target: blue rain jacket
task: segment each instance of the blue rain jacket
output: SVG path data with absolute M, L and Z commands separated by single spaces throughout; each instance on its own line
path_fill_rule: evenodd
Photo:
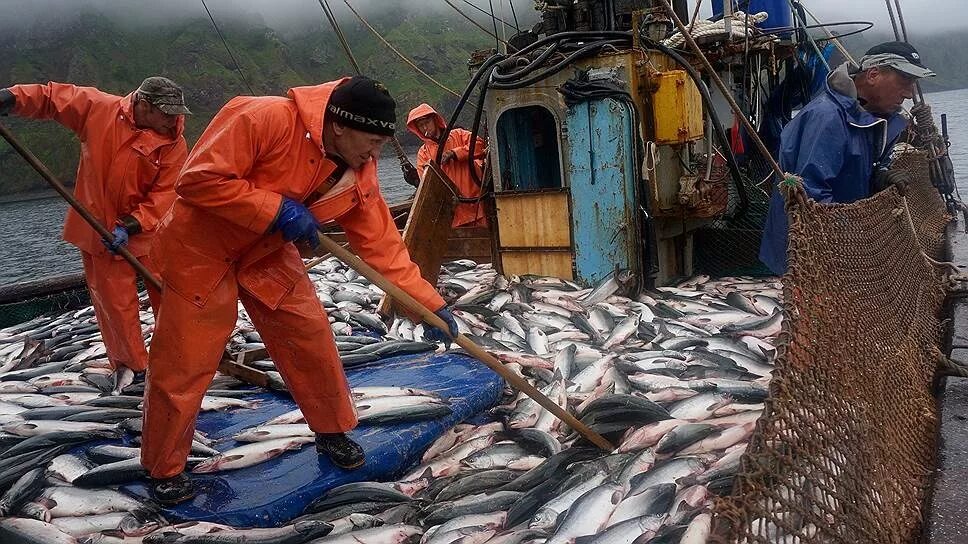
M 872 176 L 877 170 L 889 167 L 891 151 L 909 121 L 899 111 L 886 118 L 874 116 L 863 108 L 857 100 L 855 87 L 845 64 L 839 67 L 828 76 L 825 90 L 807 104 L 783 130 L 780 137 L 778 161 L 784 171 L 802 176 L 806 194 L 818 202 L 827 203 L 848 203 L 872 196 Z M 784 199 L 774 184 L 760 248 L 759 259 L 778 276 L 787 271 L 788 222 L 784 207 Z

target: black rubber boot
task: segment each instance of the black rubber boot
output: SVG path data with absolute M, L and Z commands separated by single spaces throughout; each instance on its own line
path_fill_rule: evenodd
M 190 477 L 183 472 L 173 477 L 165 479 L 152 479 L 152 490 L 154 498 L 159 502 L 165 505 L 174 505 L 189 500 L 195 496 L 195 492 L 193 483 Z
M 317 452 L 328 456 L 334 464 L 343 469 L 353 469 L 361 467 L 364 463 L 365 459 L 364 451 L 360 445 L 350 439 L 343 433 L 337 433 L 329 434 L 317 433 L 315 436 L 315 441 Z

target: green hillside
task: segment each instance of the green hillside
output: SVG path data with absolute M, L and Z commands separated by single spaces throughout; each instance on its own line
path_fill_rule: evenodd
M 921 86 L 925 92 L 932 92 L 964 88 L 968 88 L 968 73 L 964 69 L 968 56 L 968 33 L 961 31 L 952 31 L 931 35 L 911 35 L 910 40 L 922 56 L 924 64 L 936 72 L 937 76 L 923 81 Z M 865 33 L 844 39 L 849 51 L 857 58 L 872 46 L 882 42 L 895 40 L 893 34 L 873 33 Z
M 58 81 L 93 86 L 117 94 L 128 94 L 148 75 L 167 75 L 185 88 L 187 100 L 195 115 L 188 118 L 187 137 L 191 146 L 213 115 L 230 97 L 249 93 L 207 17 L 153 28 L 133 28 L 90 10 L 72 22 L 54 26 L 39 24 L 0 37 L 0 87 L 15 83 Z M 350 65 L 320 11 L 319 23 L 285 35 L 254 21 L 219 21 L 219 26 L 256 94 L 284 94 L 289 87 L 319 83 L 353 73 Z M 474 50 L 493 46 L 493 40 L 455 13 L 408 13 L 404 2 L 381 11 L 382 15 L 365 15 L 387 40 L 440 82 L 461 93 L 469 77 L 467 58 Z M 386 49 L 356 19 L 343 21 L 343 29 L 364 72 L 385 82 L 397 101 L 400 121 L 411 108 L 424 101 L 450 112 L 458 100 L 425 79 Z M 76 168 L 79 145 L 72 133 L 55 123 L 22 120 L 11 116 L 3 120 L 61 179 L 72 180 Z M 10 147 L 0 143 L 0 195 L 44 189 L 45 184 Z M 404 145 L 418 145 L 418 140 L 403 130 L 399 134 Z

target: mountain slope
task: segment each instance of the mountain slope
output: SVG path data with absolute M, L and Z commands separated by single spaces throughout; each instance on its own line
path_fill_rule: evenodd
M 196 19 L 154 28 L 129 28 L 98 12 L 88 10 L 72 22 L 58 26 L 38 24 L 0 38 L 0 87 L 15 83 L 56 81 L 95 86 L 110 93 L 127 94 L 149 75 L 166 75 L 183 86 L 189 106 L 195 114 L 187 119 L 186 135 L 191 146 L 220 107 L 233 96 L 250 93 L 208 19 Z M 324 82 L 354 73 L 331 29 L 321 22 L 285 36 L 255 21 L 229 20 L 219 26 L 254 93 L 281 95 L 290 87 Z M 408 13 L 401 5 L 399 10 L 387 10 L 370 21 L 397 49 L 409 56 L 413 62 L 454 91 L 461 93 L 469 77 L 466 61 L 471 51 L 493 45 L 493 40 L 458 16 Z M 386 49 L 371 33 L 355 21 L 343 21 L 343 30 L 364 72 L 385 82 L 398 103 L 398 118 L 402 121 L 410 109 L 425 100 L 443 111 L 450 111 L 458 100 L 422 77 Z M 73 179 L 80 145 L 71 132 L 53 123 L 10 118 L 3 120 L 61 179 Z M 45 185 L 17 154 L 6 145 L 0 145 L 0 193 L 7 194 L 43 189 Z M 406 132 L 401 123 L 400 137 L 404 145 L 418 145 L 418 141 Z

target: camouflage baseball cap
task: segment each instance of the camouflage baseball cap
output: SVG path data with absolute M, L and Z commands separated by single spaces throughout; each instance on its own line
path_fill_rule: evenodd
M 166 114 L 171 115 L 191 115 L 191 111 L 186 106 L 182 89 L 170 79 L 158 76 L 155 76 L 146 78 L 137 90 L 139 97 L 150 103 Z

